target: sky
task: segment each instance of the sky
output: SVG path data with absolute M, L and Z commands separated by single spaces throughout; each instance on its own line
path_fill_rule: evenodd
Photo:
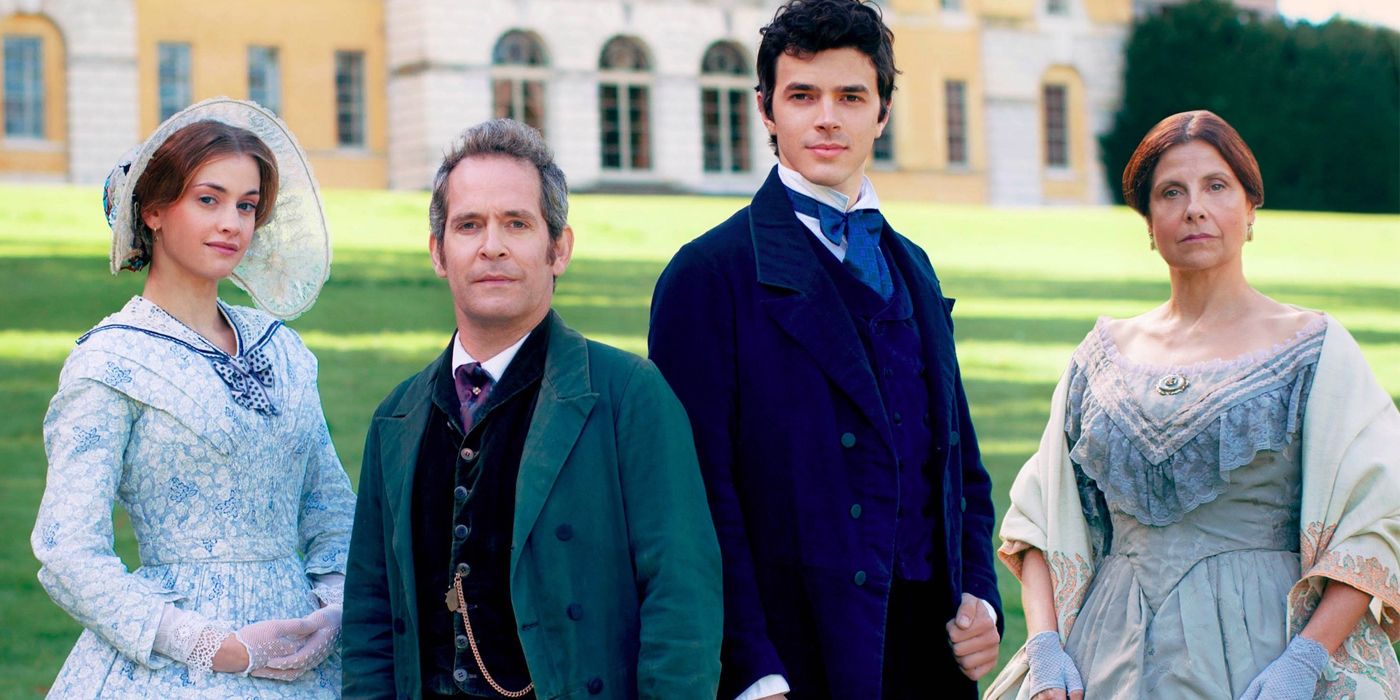
M 1313 23 L 1321 23 L 1338 13 L 1349 18 L 1400 30 L 1400 0 L 1278 0 L 1280 14 L 1289 17 L 1308 20 Z

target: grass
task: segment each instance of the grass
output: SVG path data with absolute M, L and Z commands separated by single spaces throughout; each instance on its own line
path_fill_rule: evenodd
M 997 511 L 1004 512 L 1011 478 L 1035 445 L 1048 413 L 1048 398 L 1068 356 L 1099 315 L 1130 316 L 1159 304 L 1168 292 L 1161 260 L 1147 249 L 1142 222 L 1126 208 L 1003 210 L 910 203 L 886 203 L 888 217 L 931 254 L 947 294 L 959 298 L 955 312 L 959 354 L 987 466 L 994 478 Z M 73 339 L 140 290 L 141 277 L 106 273 L 107 233 L 95 187 L 0 187 L 0 392 L 7 406 L 0 423 L 0 529 L 12 533 L 0 545 L 0 656 L 0 698 L 38 697 L 45 691 L 77 635 L 78 627 L 50 602 L 38 585 L 27 539 L 43 487 L 46 466 L 39 424 Z M 334 272 L 314 310 L 292 323 L 321 360 L 320 389 L 337 448 L 355 482 L 369 415 L 386 391 L 434 357 L 448 341 L 452 317 L 445 285 L 433 275 L 426 253 L 426 193 L 329 192 L 325 203 L 335 234 Z M 1274 212 L 1259 213 L 1255 241 L 1246 250 L 1250 280 L 1275 299 L 1331 312 L 1355 334 L 1383 386 L 1396 398 L 1400 392 L 1400 217 Z M 650 292 L 661 269 L 677 247 L 745 204 L 737 198 L 589 196 L 574 197 L 571 217 L 577 236 L 576 259 L 559 283 L 556 307 L 572 325 L 591 336 L 643 354 Z M 1017 585 L 1008 572 L 999 571 L 1008 620 L 1003 658 L 1023 642 L 1024 626 Z M 132 568 L 138 564 L 129 527 L 118 510 L 118 551 Z M 245 304 L 247 299 L 230 286 L 224 297 Z

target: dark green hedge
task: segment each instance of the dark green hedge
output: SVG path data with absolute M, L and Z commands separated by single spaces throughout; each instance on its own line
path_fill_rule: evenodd
M 1278 209 L 1400 213 L 1400 33 L 1336 18 L 1318 27 L 1304 22 L 1289 24 L 1279 19 L 1255 20 L 1222 0 L 1196 0 L 1137 21 L 1126 46 L 1123 103 L 1110 132 L 1099 138 L 1110 189 L 1121 202 L 1121 173 L 1138 142 L 1155 123 L 1170 114 L 1193 109 L 1210 109 L 1232 124 L 1254 151 L 1263 172 L 1266 206 Z

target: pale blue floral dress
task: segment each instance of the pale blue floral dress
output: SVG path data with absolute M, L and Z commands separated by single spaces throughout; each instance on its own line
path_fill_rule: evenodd
M 238 336 L 238 352 L 232 358 L 139 295 L 80 339 L 65 364 L 43 425 L 50 470 L 32 540 L 41 582 L 55 602 L 85 627 L 49 693 L 55 698 L 338 698 L 342 672 L 338 653 L 293 683 L 221 673 L 199 674 L 151 649 L 166 602 L 236 628 L 259 620 L 302 617 L 319 607 L 308 576 L 344 572 L 355 499 L 331 441 L 316 388 L 317 362 L 295 333 L 261 311 L 219 304 Z M 141 566 L 130 573 L 113 551 L 113 501 L 128 512 L 139 546 Z
M 1263 669 L 1282 653 L 1287 643 L 1286 602 L 1289 589 L 1298 579 L 1302 416 L 1327 325 L 1321 315 L 1289 341 L 1248 357 L 1176 367 L 1141 365 L 1119 355 L 1102 319 L 1075 353 L 1070 369 L 1066 432 L 1098 568 L 1064 648 L 1083 675 L 1086 699 L 1237 698 Z

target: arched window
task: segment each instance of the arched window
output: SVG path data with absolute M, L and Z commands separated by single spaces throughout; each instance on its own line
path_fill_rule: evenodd
M 754 108 L 752 85 L 754 81 L 748 62 L 742 50 L 731 42 L 718 42 L 710 46 L 703 57 L 701 71 L 701 112 L 703 159 L 705 172 L 747 172 L 750 168 L 749 113 Z
M 542 42 L 533 33 L 513 29 L 502 36 L 493 50 L 492 66 L 494 114 L 499 118 L 511 118 L 544 131 L 544 87 L 547 76 L 547 62 Z
M 604 169 L 619 170 L 647 170 L 651 168 L 651 132 L 650 105 L 651 61 L 643 46 L 635 40 L 627 37 L 614 37 L 605 44 L 600 57 L 599 96 L 601 151 L 601 164 Z

